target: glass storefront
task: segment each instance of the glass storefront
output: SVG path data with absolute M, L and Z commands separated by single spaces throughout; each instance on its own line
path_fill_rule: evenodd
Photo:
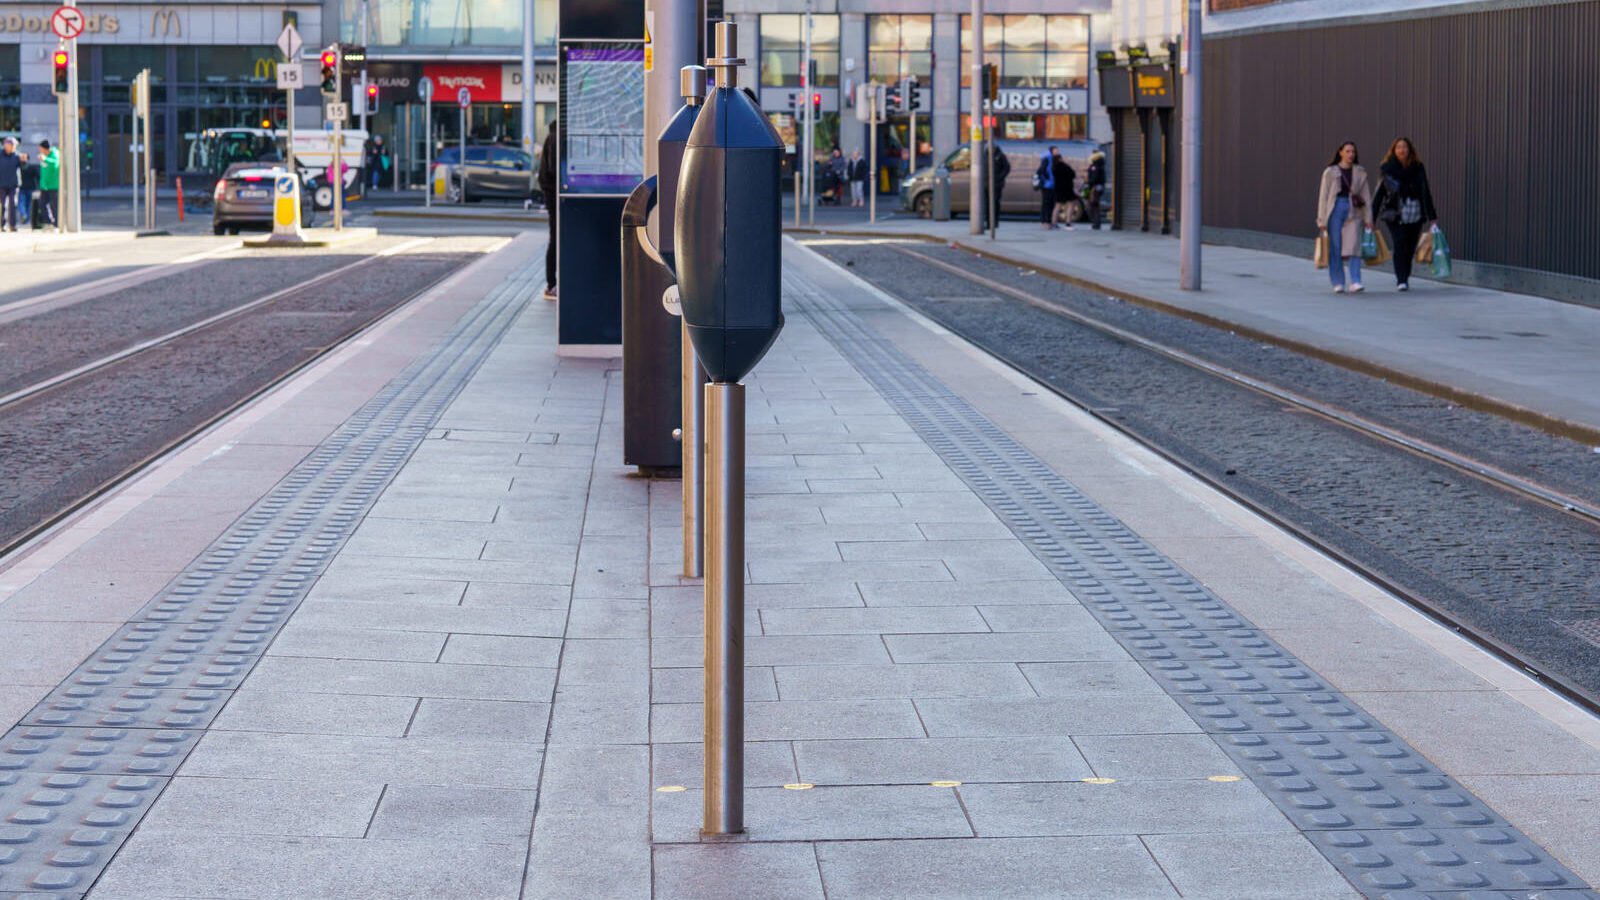
M 1001 88 L 1036 89 L 1087 89 L 1090 63 L 1089 24 L 1088 16 L 1023 14 L 984 16 L 984 60 L 999 67 Z M 1056 140 L 1085 139 L 1088 135 L 1088 116 L 1079 114 L 1007 114 L 997 115 L 993 124 L 997 138 L 1016 140 Z M 971 16 L 961 16 L 961 86 L 971 87 Z M 971 116 L 961 115 L 961 134 L 969 133 Z
M 899 84 L 904 78 L 915 77 L 920 81 L 922 103 L 918 113 L 916 144 L 918 156 L 913 160 L 909 148 L 913 142 L 908 114 L 892 113 L 879 141 L 886 166 L 896 171 L 909 168 L 914 171 L 930 161 L 931 150 L 933 91 L 933 17 L 929 15 L 869 15 L 867 19 L 868 37 L 868 76 L 871 81 L 886 84 Z
M 132 183 L 135 125 L 130 108 L 132 83 L 142 68 L 151 69 L 152 159 L 157 170 L 168 175 L 184 169 L 195 137 L 207 128 L 278 126 L 283 121 L 285 94 L 275 88 L 277 49 L 272 47 L 210 46 L 103 45 L 85 47 L 81 110 L 85 130 L 84 159 L 88 186 L 100 187 Z
M 769 87 L 800 87 L 804 42 L 804 15 L 769 14 L 760 16 L 760 84 Z M 817 87 L 833 87 L 839 85 L 839 16 L 814 14 L 812 18 L 812 57 L 817 63 Z
M 368 0 L 367 7 L 371 16 L 367 42 L 369 47 L 445 48 L 487 48 L 520 51 L 522 41 L 524 0 Z M 534 12 L 534 37 L 536 47 L 552 47 L 555 43 L 559 0 L 536 0 Z M 347 42 L 358 42 L 362 0 L 341 0 L 341 39 Z
M 20 47 L 16 45 L 0 45 L 0 133 L 15 133 L 20 129 L 21 111 Z

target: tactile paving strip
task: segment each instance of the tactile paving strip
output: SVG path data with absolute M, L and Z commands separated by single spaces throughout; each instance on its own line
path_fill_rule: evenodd
M 0 897 L 80 897 L 87 891 L 375 500 L 500 339 L 530 297 L 541 273 L 530 263 L 470 310 L 442 340 L 406 368 L 273 488 L 18 724 L 0 737 Z
M 1368 714 L 1060 476 L 837 300 L 791 269 L 783 274 L 787 306 L 810 320 L 1084 605 L 1361 893 L 1383 900 L 1521 898 L 1600 900 L 1582 881 Z

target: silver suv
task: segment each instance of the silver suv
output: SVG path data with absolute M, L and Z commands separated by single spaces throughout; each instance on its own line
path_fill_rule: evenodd
M 523 201 L 538 198 L 537 167 L 530 155 L 516 148 L 493 145 L 469 145 L 466 149 L 466 165 L 460 166 L 461 149 L 457 146 L 443 148 L 433 163 L 435 169 L 441 165 L 450 167 L 451 177 L 447 188 L 449 201 L 475 202 L 484 198 L 497 198 Z M 433 184 L 433 172 L 428 183 Z

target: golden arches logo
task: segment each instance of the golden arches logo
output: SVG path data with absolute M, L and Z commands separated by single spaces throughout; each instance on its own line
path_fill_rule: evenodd
M 253 80 L 276 81 L 277 61 L 270 58 L 257 57 L 254 61 Z

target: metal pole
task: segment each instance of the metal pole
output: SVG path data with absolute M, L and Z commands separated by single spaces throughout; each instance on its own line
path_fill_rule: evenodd
M 874 84 L 871 93 L 871 107 L 869 115 L 869 223 L 876 223 L 876 201 L 878 177 L 877 160 L 879 99 L 883 86 Z
M 132 116 L 134 125 L 133 144 L 132 187 L 132 227 L 137 231 L 140 223 L 140 153 L 137 104 L 134 104 Z M 67 116 L 63 115 L 62 127 L 64 136 Z M 57 210 L 58 222 L 63 218 L 62 210 Z M 66 153 L 64 148 L 61 155 L 65 157 Z M 63 139 L 63 148 L 65 143 Z
M 704 784 L 703 831 L 711 835 L 743 832 L 744 757 L 744 586 L 745 406 L 744 385 L 737 383 L 712 383 L 705 386 L 707 487 L 705 613 Z
M 1182 167 L 1180 245 L 1180 288 L 1197 292 L 1202 287 L 1201 212 L 1202 110 L 1201 77 L 1203 20 L 1200 0 L 1188 0 L 1188 20 L 1183 35 L 1185 46 L 1181 60 L 1183 71 L 1182 93 Z
M 285 143 L 286 147 L 285 151 L 286 167 L 290 173 L 297 174 L 294 149 L 295 117 L 295 89 L 286 89 L 286 125 L 287 133 Z M 286 64 L 293 65 L 300 65 L 298 60 L 289 59 Z
M 333 192 L 333 222 L 335 231 L 343 230 L 343 197 L 344 191 L 342 158 L 343 126 L 343 118 L 334 119 L 333 139 L 332 177 L 329 182 Z
M 819 92 L 811 77 L 813 28 L 813 20 L 811 12 L 812 0 L 807 0 L 804 22 L 804 78 L 807 88 L 806 94 L 803 98 L 806 108 L 806 143 L 807 201 L 808 205 L 807 224 L 814 225 L 816 199 L 815 174 L 815 122 L 817 112 L 811 98 Z
M 368 99 L 367 95 L 368 75 L 366 58 L 367 54 L 366 48 L 369 43 L 369 33 L 370 9 L 368 0 L 361 0 L 361 19 L 359 32 L 360 40 L 363 50 L 363 58 L 361 70 L 359 95 L 361 102 L 361 112 L 359 123 L 360 130 L 367 133 L 368 125 Z M 362 177 L 362 194 L 365 195 L 365 188 L 368 178 Z M 370 133 L 365 140 L 370 141 Z
M 982 126 L 980 112 L 980 99 L 984 62 L 984 0 L 973 0 L 970 17 L 971 53 L 969 118 L 970 122 L 968 141 L 973 163 L 970 167 L 969 212 L 969 234 L 974 235 L 981 234 L 981 211 L 985 209 L 981 160 Z
M 147 232 L 155 230 L 156 215 L 155 208 L 155 186 L 153 180 L 154 169 L 152 160 L 151 121 L 149 97 L 141 97 L 145 110 L 143 121 L 143 159 L 145 167 L 145 219 Z M 150 82 L 149 70 L 145 69 L 145 91 L 148 95 Z
M 65 183 L 70 183 L 70 190 L 59 190 L 56 213 L 58 230 L 76 232 L 82 231 L 81 197 L 82 191 L 82 168 L 80 163 L 79 122 L 79 43 L 77 37 L 67 42 L 69 52 L 68 95 L 62 131 L 59 134 L 61 149 L 60 167 Z M 77 0 L 66 0 L 65 5 L 76 8 Z
M 705 411 L 704 396 L 708 382 L 703 368 L 699 366 L 686 321 L 681 327 L 681 413 L 683 569 L 684 578 L 700 578 L 704 573 L 705 451 Z
M 995 240 L 997 230 L 998 202 L 995 190 L 995 162 L 998 155 L 995 151 L 992 134 L 992 127 L 989 122 L 992 114 L 992 105 L 986 97 L 983 102 L 984 135 L 985 133 L 984 150 L 985 169 L 987 173 L 987 184 L 985 193 L 988 212 L 989 240 Z
M 459 170 L 460 187 L 458 199 L 458 203 L 465 205 L 467 193 L 467 144 L 468 110 L 467 106 L 460 106 L 459 164 Z
M 432 141 L 431 124 L 431 94 L 423 101 L 424 111 L 424 169 L 425 207 L 431 207 L 431 200 L 433 185 L 433 180 L 431 170 L 431 145 Z
M 531 160 L 534 155 L 536 127 L 534 32 L 536 0 L 525 0 L 524 5 L 525 26 L 523 30 L 521 70 L 522 84 L 522 112 L 521 147 Z M 650 142 L 647 132 L 647 147 Z

